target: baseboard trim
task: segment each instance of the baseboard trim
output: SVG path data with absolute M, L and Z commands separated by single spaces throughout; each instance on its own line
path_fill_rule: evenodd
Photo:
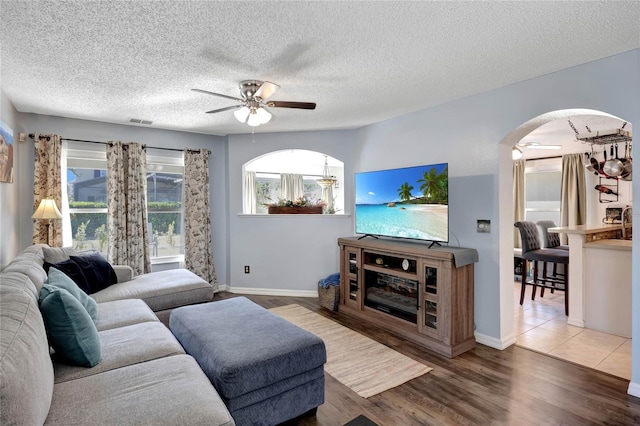
M 632 396 L 640 398 L 640 383 L 632 382 L 630 382 L 627 393 Z
M 274 296 L 297 297 L 318 297 L 317 291 L 299 290 L 273 289 L 253 288 L 249 288 L 235 287 L 225 286 L 225 290 L 232 293 L 237 294 L 257 295 Z
M 503 350 L 516 343 L 515 334 L 513 334 L 503 339 L 498 339 L 481 333 L 475 332 L 475 336 L 476 342 L 499 350 Z

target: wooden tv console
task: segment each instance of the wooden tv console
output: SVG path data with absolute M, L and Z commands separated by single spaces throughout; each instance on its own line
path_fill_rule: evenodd
M 474 326 L 474 263 L 478 261 L 476 249 L 445 247 L 428 248 L 427 244 L 414 242 L 351 237 L 337 239 L 340 250 L 340 311 L 367 321 L 450 358 L 475 347 Z

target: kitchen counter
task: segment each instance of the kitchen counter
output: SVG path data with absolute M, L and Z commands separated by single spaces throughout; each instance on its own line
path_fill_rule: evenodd
M 562 233 L 570 235 L 573 234 L 584 235 L 597 233 L 601 233 L 611 231 L 622 231 L 622 224 L 597 224 L 595 225 L 582 225 L 562 227 L 557 227 L 549 228 L 548 232 L 558 233 Z
M 621 240 L 622 224 L 600 224 L 569 227 L 559 227 L 549 228 L 549 232 L 566 233 L 569 243 L 569 315 L 567 323 L 574 326 L 585 327 L 625 337 L 631 337 L 631 254 L 632 240 Z
M 584 248 L 599 248 L 604 249 L 615 250 L 632 251 L 632 240 L 612 239 L 606 239 L 604 240 L 597 240 L 593 242 L 585 243 Z

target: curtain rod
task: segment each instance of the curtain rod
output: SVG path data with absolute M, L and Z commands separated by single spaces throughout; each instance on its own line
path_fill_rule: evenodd
M 523 158 L 523 160 L 528 161 L 544 160 L 551 159 L 556 159 L 564 157 L 562 155 L 558 155 L 558 156 L 545 157 L 529 158 Z
M 98 141 L 84 140 L 64 138 L 59 139 L 65 141 L 70 141 L 86 143 L 105 144 L 109 144 L 109 142 Z M 175 148 L 171 148 L 159 147 L 148 146 L 148 148 L 162 150 L 182 152 L 185 150 Z M 35 134 L 31 133 L 27 136 L 30 138 L 35 140 Z M 50 136 L 40 136 L 46 140 L 50 140 Z M 198 151 L 200 150 L 188 149 L 186 151 Z M 207 150 L 210 155 L 212 150 Z

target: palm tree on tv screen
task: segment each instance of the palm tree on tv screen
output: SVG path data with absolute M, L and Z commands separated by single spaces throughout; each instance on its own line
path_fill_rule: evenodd
M 408 184 L 410 183 L 406 182 L 401 185 L 401 186 L 398 190 L 398 192 L 399 196 L 402 201 L 406 201 L 410 200 L 412 196 L 411 191 L 415 188 L 412 186 Z
M 428 203 L 443 203 L 448 201 L 447 195 L 448 177 L 448 171 L 446 167 L 441 173 L 437 173 L 436 168 L 432 168 L 423 174 L 423 178 L 417 181 L 422 184 L 419 189 L 423 194 Z

